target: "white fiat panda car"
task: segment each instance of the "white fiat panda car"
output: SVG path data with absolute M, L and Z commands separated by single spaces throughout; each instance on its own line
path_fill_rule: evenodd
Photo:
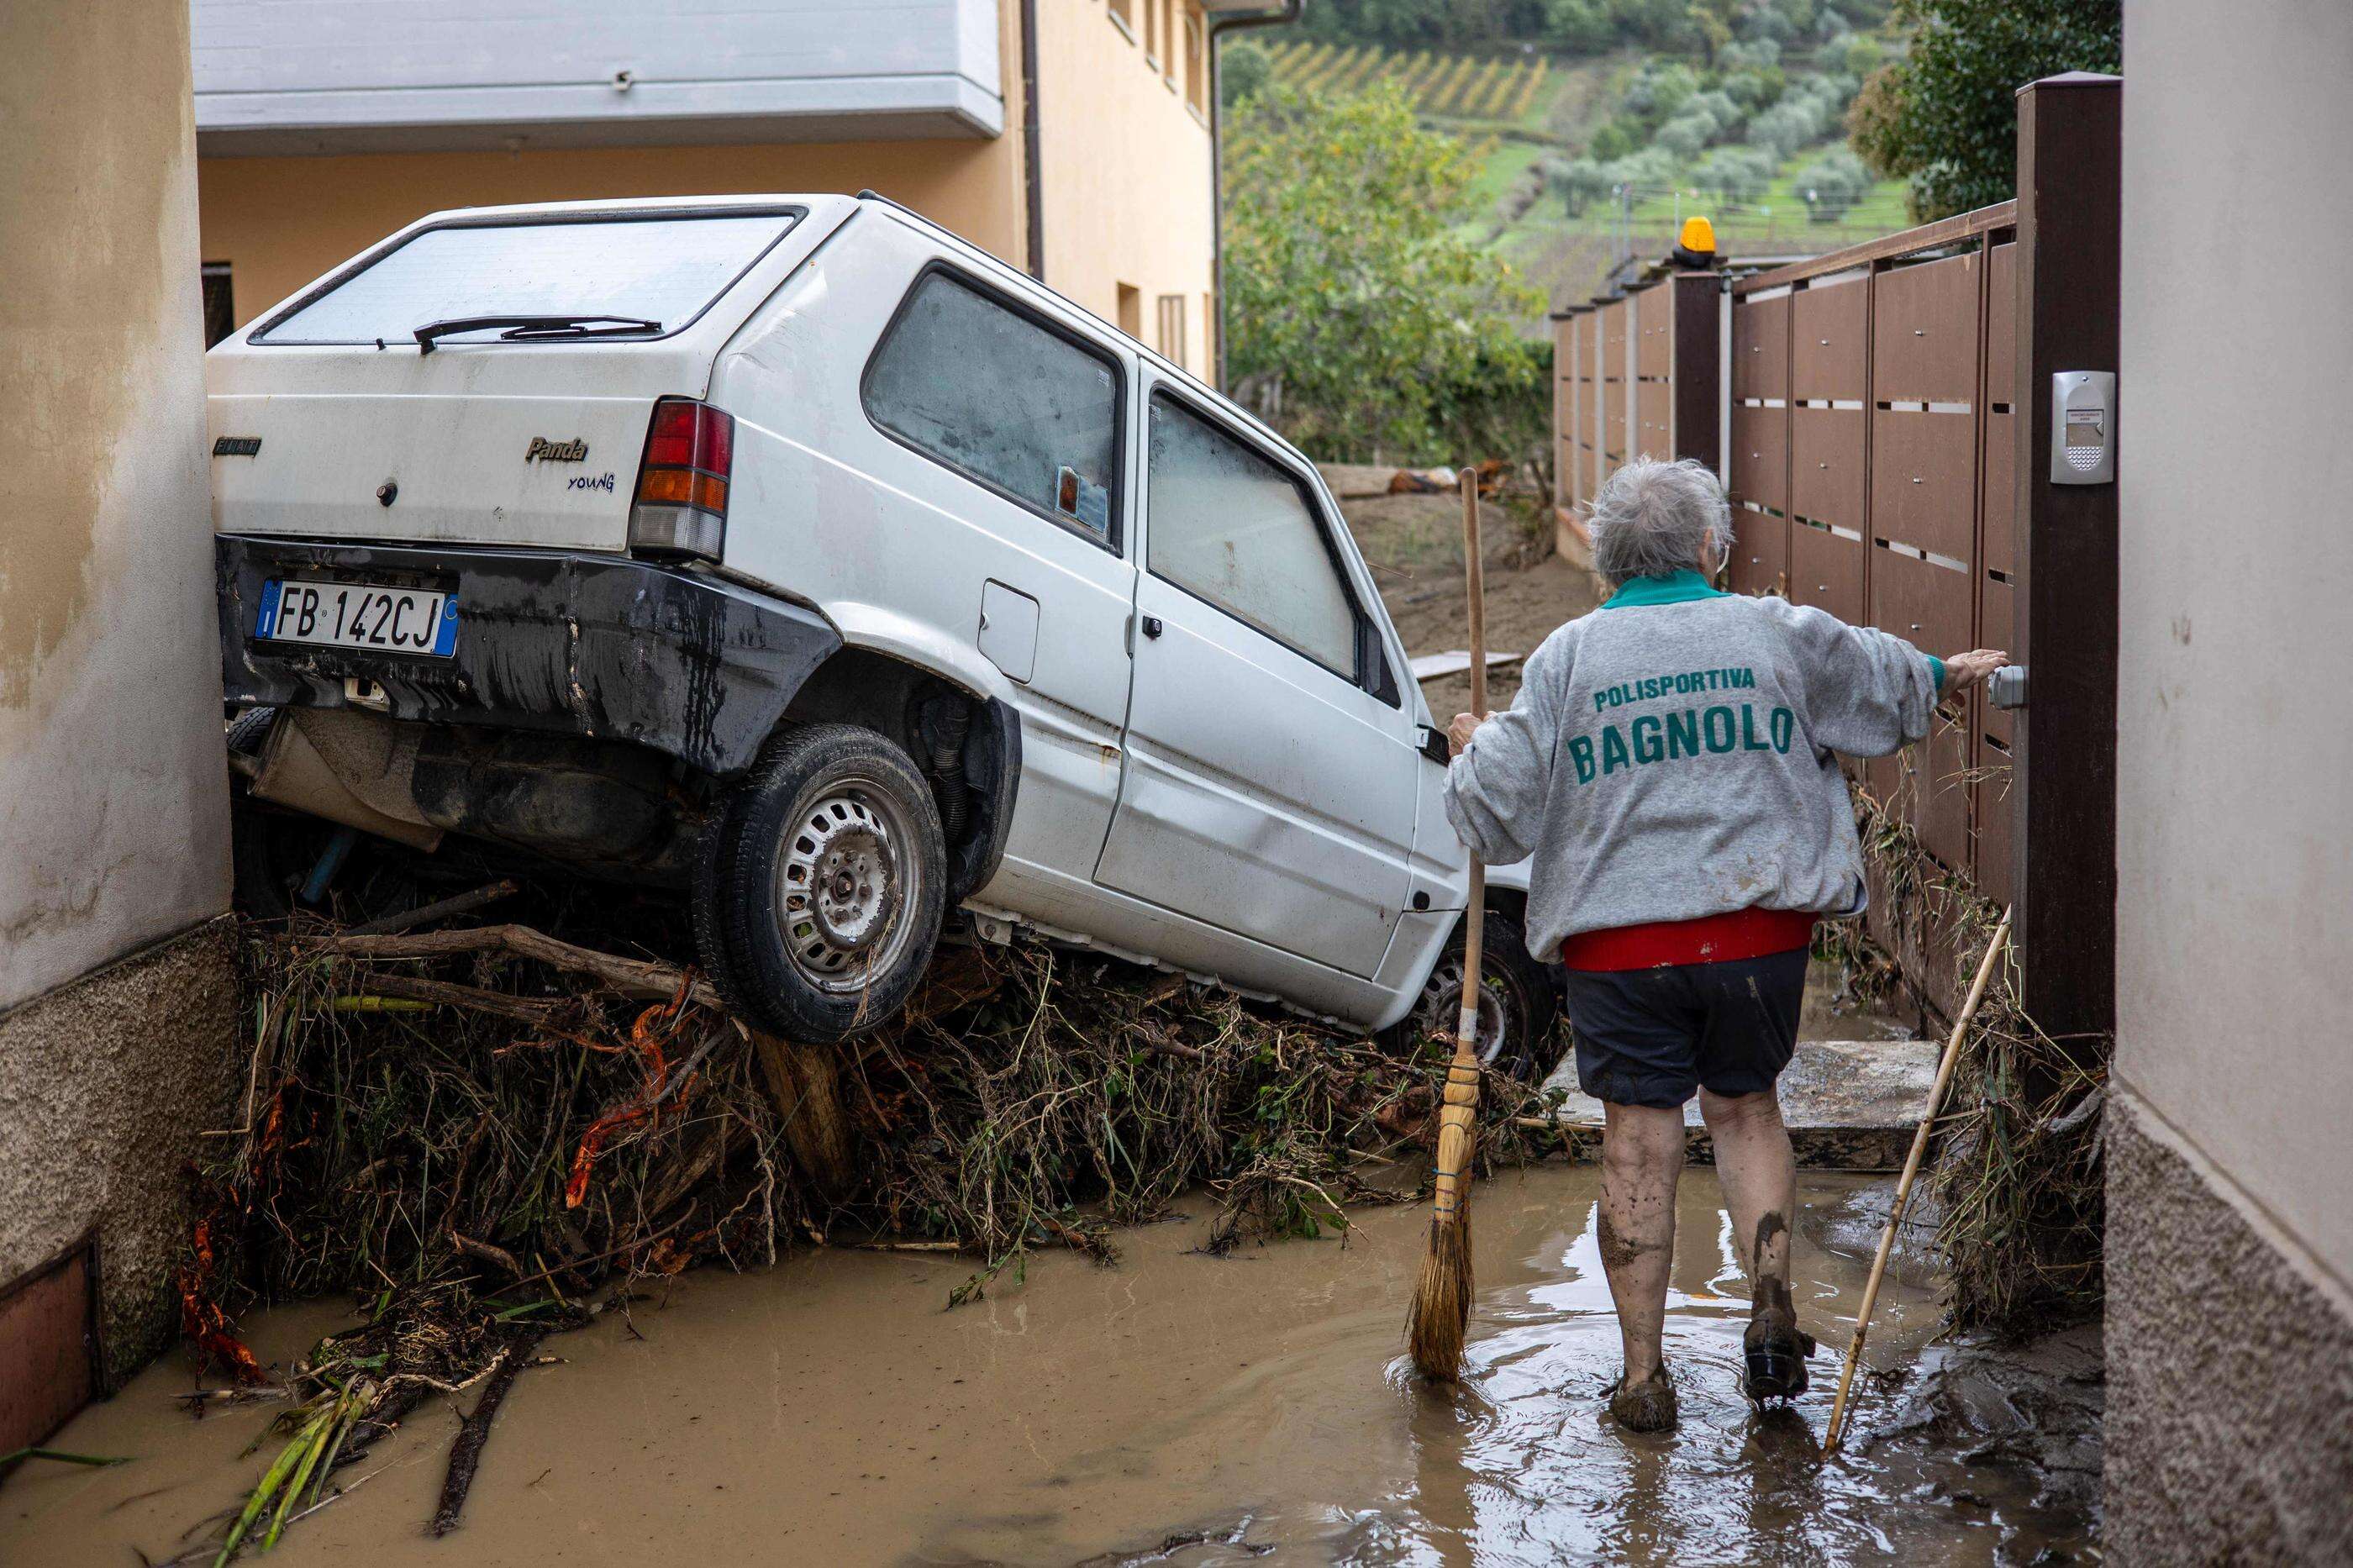
M 989 941 L 1017 929 L 1176 971 L 1365 1030 L 1450 1021 L 1459 982 L 1467 863 L 1440 805 L 1445 752 L 1364 563 L 1312 463 L 1213 389 L 1035 281 L 896 205 L 869 195 L 579 203 L 440 212 L 395 234 L 212 350 L 207 367 L 223 658 L 230 702 L 276 714 L 248 773 L 259 797 L 429 849 L 449 833 L 684 896 L 707 970 L 746 1019 L 802 1040 L 839 1039 L 880 1024 L 906 999 L 948 920 Z M 1520 939 L 1525 878 L 1490 880 L 1487 1052 L 1529 1074 L 1557 1057 L 1552 986 Z

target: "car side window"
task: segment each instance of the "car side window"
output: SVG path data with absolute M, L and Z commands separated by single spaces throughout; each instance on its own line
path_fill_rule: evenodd
M 1147 569 L 1354 682 L 1359 677 L 1360 619 L 1312 503 L 1298 478 L 1165 395 L 1155 395 L 1150 406 Z
M 882 336 L 867 369 L 862 396 L 870 419 L 902 442 L 1046 517 L 1114 548 L 1122 375 L 1117 364 L 936 267 L 922 275 Z

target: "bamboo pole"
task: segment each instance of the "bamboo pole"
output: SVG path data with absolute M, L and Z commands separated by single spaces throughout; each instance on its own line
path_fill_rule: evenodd
M 1838 1451 L 1847 1414 L 1851 1384 L 1860 1362 L 1871 1317 L 1894 1243 L 1966 1037 L 1987 989 L 1997 961 L 2007 946 L 2012 912 L 2006 909 L 1987 947 L 1964 1005 L 1954 1024 L 1903 1171 L 1866 1286 L 1854 1331 L 1841 1374 L 1823 1443 L 1824 1458 Z

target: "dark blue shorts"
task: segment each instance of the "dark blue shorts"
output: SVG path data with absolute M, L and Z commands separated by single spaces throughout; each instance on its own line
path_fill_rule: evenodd
M 1612 972 L 1567 971 L 1566 1000 L 1574 1032 L 1578 1081 L 1585 1093 L 1609 1104 L 1679 1108 L 1701 1087 L 1725 1097 L 1753 1094 L 1770 1088 L 1792 1057 L 1810 955 L 1803 948 L 1758 958 Z

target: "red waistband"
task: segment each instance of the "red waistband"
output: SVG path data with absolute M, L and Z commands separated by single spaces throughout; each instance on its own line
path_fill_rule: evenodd
M 1653 922 L 1577 933 L 1563 941 L 1559 959 L 1568 969 L 1585 972 L 1610 972 L 1757 958 L 1810 946 L 1816 913 L 1750 908 L 1685 921 Z

